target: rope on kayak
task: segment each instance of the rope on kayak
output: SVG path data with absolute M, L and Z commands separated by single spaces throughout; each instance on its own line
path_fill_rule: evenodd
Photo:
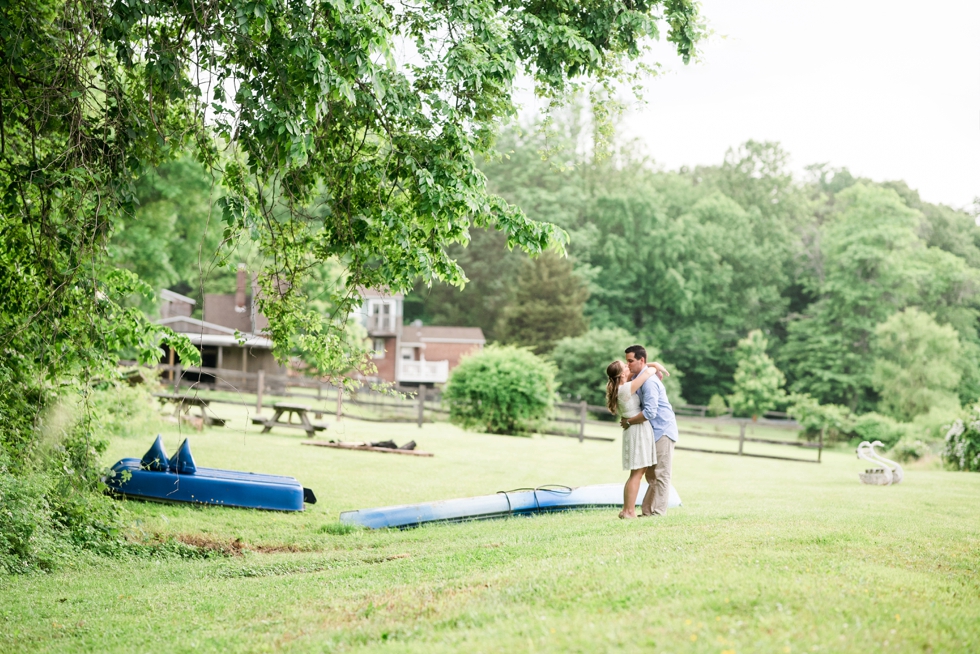
M 497 494 L 503 494 L 507 500 L 508 506 L 508 511 L 509 515 L 513 515 L 513 510 L 511 501 L 509 495 L 510 493 L 525 492 L 532 491 L 535 503 L 535 510 L 538 511 L 541 509 L 537 494 L 538 491 L 546 491 L 554 493 L 570 494 L 573 489 L 565 485 L 553 484 L 547 484 L 533 488 L 519 488 L 506 491 L 497 491 Z

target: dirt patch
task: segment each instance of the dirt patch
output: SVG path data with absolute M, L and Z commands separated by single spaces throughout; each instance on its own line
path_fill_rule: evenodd
M 293 545 L 263 545 L 245 546 L 248 550 L 261 553 L 298 553 L 303 551 L 299 546 Z
M 239 539 L 225 541 L 199 534 L 179 534 L 174 537 L 180 542 L 201 549 L 217 552 L 229 556 L 242 556 L 244 551 L 249 548 Z
M 205 550 L 219 553 L 230 556 L 242 556 L 245 551 L 265 554 L 284 553 L 298 553 L 305 550 L 294 544 L 282 544 L 254 545 L 248 544 L 239 539 L 229 540 L 223 540 L 200 534 L 178 534 L 174 538 L 184 544 Z

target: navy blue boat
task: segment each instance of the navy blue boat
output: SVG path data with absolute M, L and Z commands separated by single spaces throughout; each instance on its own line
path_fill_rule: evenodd
M 393 527 L 404 528 L 431 522 L 453 522 L 501 518 L 516 515 L 526 515 L 575 509 L 609 507 L 620 507 L 623 501 L 623 485 L 613 483 L 572 488 L 561 486 L 542 487 L 503 492 L 492 495 L 439 501 L 410 505 L 393 506 L 342 512 L 339 519 L 342 523 L 361 526 L 373 529 Z M 668 503 L 669 508 L 681 507 L 681 500 L 675 489 L 671 485 Z M 648 486 L 643 482 L 638 494 L 638 502 L 642 499 Z
M 315 504 L 316 499 L 311 490 L 304 488 L 295 478 L 291 477 L 196 467 L 186 438 L 173 458 L 168 459 L 159 435 L 153 445 L 141 459 L 125 458 L 116 463 L 105 481 L 112 493 L 126 497 L 165 502 L 181 502 L 283 511 L 303 511 L 305 503 Z

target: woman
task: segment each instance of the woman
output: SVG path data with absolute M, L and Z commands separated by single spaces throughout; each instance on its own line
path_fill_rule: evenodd
M 656 463 L 653 428 L 647 420 L 639 424 L 629 426 L 623 433 L 623 447 L 622 452 L 623 468 L 631 472 L 624 488 L 624 506 L 619 515 L 621 519 L 636 518 L 635 503 L 641 481 L 647 468 Z M 631 382 L 629 369 L 624 362 L 617 360 L 610 364 L 606 370 L 608 378 L 606 393 L 607 406 L 611 412 L 620 416 L 631 417 L 641 412 L 640 400 L 637 392 L 645 381 L 657 372 L 652 363 Z

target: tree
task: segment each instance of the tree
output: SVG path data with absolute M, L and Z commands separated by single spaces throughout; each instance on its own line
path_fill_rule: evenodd
M 499 121 L 514 114 L 513 81 L 527 71 L 540 94 L 558 102 L 586 78 L 607 86 L 636 77 L 644 39 L 657 36 L 660 22 L 683 61 L 694 55 L 703 30 L 694 0 L 640 3 L 600 0 L 584 11 L 578 6 L 487 0 L 389 5 L 371 0 L 356 4 L 230 0 L 118 2 L 99 0 L 41 0 L 0 6 L 0 189 L 0 444 L 14 473 L 29 466 L 38 438 L 35 420 L 66 386 L 83 387 L 95 379 L 112 379 L 119 349 L 133 348 L 144 362 L 157 359 L 161 338 L 179 350 L 182 361 L 198 361 L 190 342 L 151 324 L 124 301 L 136 293 L 152 295 L 153 289 L 105 259 L 113 231 L 136 212 L 137 182 L 147 171 L 192 151 L 205 170 L 221 179 L 220 212 L 225 243 L 248 238 L 264 262 L 261 306 L 279 357 L 286 358 L 300 340 L 322 371 L 357 364 L 344 323 L 362 286 L 407 291 L 418 277 L 461 283 L 464 274 L 445 248 L 466 240 L 471 226 L 494 227 L 506 234 L 508 246 L 536 253 L 565 242 L 560 228 L 534 222 L 489 192 L 473 158 L 492 149 Z M 346 271 L 330 299 L 336 313 L 326 317 L 306 305 L 304 275 L 332 259 Z M 67 461 L 52 466 L 53 475 L 72 468 Z M 145 238 L 156 239 L 161 231 L 148 229 Z
M 582 334 L 588 328 L 583 312 L 585 303 L 588 297 L 588 289 L 584 281 L 574 273 L 571 262 L 551 252 L 546 252 L 538 257 L 527 261 L 518 277 L 513 302 L 503 309 L 497 329 L 498 336 L 502 342 L 526 346 L 538 354 L 545 354 L 551 351 L 557 341 L 563 338 Z
M 858 411 L 872 410 L 877 402 L 871 379 L 875 361 L 871 351 L 875 328 L 895 312 L 914 303 L 976 335 L 976 299 L 980 283 L 977 269 L 971 269 L 961 257 L 924 244 L 916 233 L 923 216 L 908 207 L 894 191 L 857 183 L 835 197 L 836 209 L 821 230 L 819 264 L 814 276 L 806 280 L 817 299 L 789 324 L 787 342 L 779 354 L 784 368 L 790 373 L 792 390 L 810 393 L 822 403 L 840 403 Z
M 536 356 L 527 349 L 510 346 L 491 346 L 480 352 L 467 357 L 454 369 L 442 395 L 450 406 L 450 420 L 464 428 L 503 434 L 522 434 L 532 431 L 550 415 L 555 396 L 554 369 L 548 362 Z
M 766 411 L 772 409 L 785 395 L 783 388 L 785 384 L 785 377 L 766 353 L 768 342 L 760 330 L 752 330 L 745 339 L 739 341 L 736 355 L 738 366 L 734 376 L 734 391 L 728 400 L 735 413 L 742 415 L 749 415 L 755 420 Z
M 229 248 L 220 248 L 223 234 L 220 217 L 213 209 L 220 188 L 217 181 L 191 155 L 186 155 L 146 171 L 135 183 L 135 193 L 138 205 L 132 213 L 124 214 L 117 223 L 108 247 L 109 260 L 112 265 L 131 270 L 154 289 L 179 288 L 202 303 L 204 281 L 208 279 L 211 292 L 221 283 L 214 278 L 224 275 L 230 277 L 233 290 L 234 274 L 220 265 L 224 258 L 230 255 Z M 152 313 L 157 306 L 156 295 L 141 300 L 142 309 Z
M 958 411 L 960 405 L 955 391 L 960 381 L 958 366 L 961 348 L 957 332 L 950 325 L 939 325 L 933 317 L 912 306 L 894 314 L 875 329 L 873 385 L 881 398 L 880 405 L 883 412 L 901 421 L 909 421 L 935 407 L 950 407 Z
M 467 282 L 463 288 L 440 282 L 429 285 L 419 279 L 413 291 L 405 297 L 405 320 L 421 319 L 425 324 L 481 327 L 488 341 L 497 341 L 496 328 L 503 310 L 512 301 L 517 281 L 528 257 L 522 251 L 507 249 L 505 234 L 491 229 L 472 230 L 470 242 L 464 247 L 458 244 L 449 247 L 449 253 L 466 271 Z

